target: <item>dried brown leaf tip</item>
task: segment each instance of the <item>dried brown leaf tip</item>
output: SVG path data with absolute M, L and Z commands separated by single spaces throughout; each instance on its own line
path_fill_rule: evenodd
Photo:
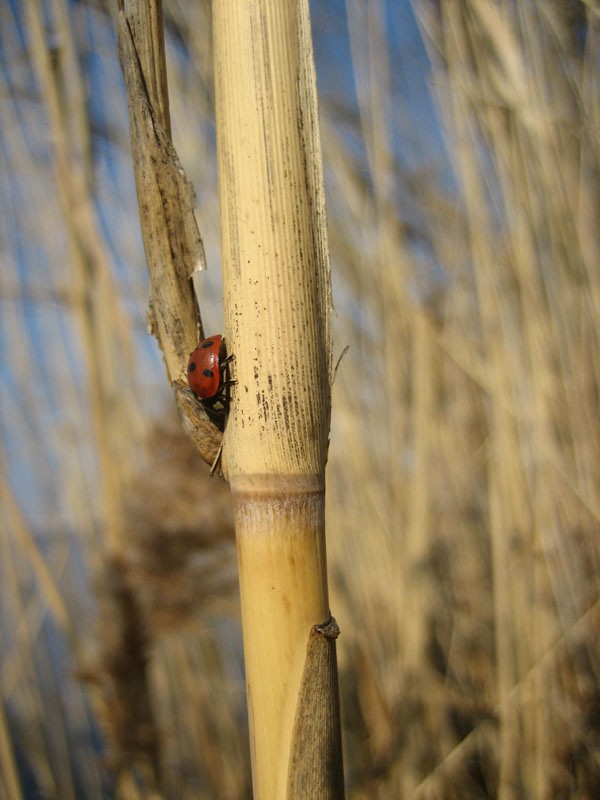
M 147 89 L 148 81 L 143 72 L 141 53 L 148 44 L 143 38 L 145 31 L 139 28 L 120 11 L 118 25 L 119 56 L 127 90 L 131 137 L 131 145 L 141 226 L 151 283 L 149 315 L 149 326 L 156 337 L 163 353 L 168 377 L 171 383 L 183 376 L 189 353 L 197 343 L 201 323 L 190 277 L 193 271 L 206 263 L 203 244 L 194 213 L 195 200 L 194 189 L 185 172 L 165 127 L 166 120 L 161 121 Z M 150 57 L 151 65 L 146 68 L 153 72 L 167 69 L 163 63 L 156 63 Z M 131 30 L 136 32 L 136 41 Z
M 185 433 L 197 449 L 203 461 L 211 466 L 211 471 L 216 466 L 216 474 L 221 475 L 219 468 L 219 458 L 223 435 L 222 430 L 218 424 L 209 417 L 206 410 L 198 400 L 190 389 L 181 382 L 177 382 L 175 390 L 176 403 Z

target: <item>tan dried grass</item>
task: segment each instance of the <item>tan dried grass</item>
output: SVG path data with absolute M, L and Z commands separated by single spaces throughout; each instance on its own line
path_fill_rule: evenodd
M 329 216 L 337 311 L 337 349 L 351 345 L 335 376 L 327 526 L 333 609 L 343 631 L 339 643 L 349 797 L 592 797 L 598 788 L 598 638 L 600 479 L 598 436 L 600 286 L 599 282 L 597 10 L 593 4 L 468 2 L 414 3 L 431 49 L 432 79 L 443 114 L 458 188 L 450 193 L 437 178 L 438 156 L 412 173 L 397 158 L 397 140 L 410 141 L 409 113 L 390 92 L 389 30 L 374 6 L 349 5 L 357 81 L 363 87 L 359 120 L 344 118 L 365 145 L 365 170 L 322 102 L 325 165 L 331 170 Z M 61 503 L 45 505 L 47 528 L 55 532 L 42 550 L 34 539 L 12 534 L 2 540 L 2 614 L 20 622 L 2 644 L 4 793 L 15 795 L 15 748 L 25 748 L 35 780 L 49 796 L 71 797 L 83 771 L 87 796 L 100 796 L 103 775 L 96 752 L 75 746 L 78 731 L 89 730 L 89 707 L 71 682 L 64 702 L 54 680 L 40 680 L 54 671 L 42 625 L 49 618 L 64 638 L 70 623 L 90 656 L 96 651 L 73 554 L 82 542 L 91 560 L 97 559 L 97 499 L 91 492 L 82 436 L 90 418 L 87 393 L 67 342 L 81 338 L 85 282 L 65 277 L 67 231 L 90 229 L 64 217 L 49 165 L 34 162 L 31 146 L 46 153 L 44 139 L 21 136 L 19 125 L 41 132 L 45 112 L 15 97 L 0 106 L 2 136 L 12 178 L 20 180 L 29 213 L 13 208 L 24 236 L 39 243 L 49 260 L 28 265 L 26 287 L 14 252 L 2 264 L 2 322 L 15 346 L 5 357 L 19 391 L 19 402 L 2 386 L 3 415 L 31 469 L 32 492 L 49 483 L 48 463 L 61 478 Z M 125 463 L 113 476 L 120 517 L 126 519 L 126 577 L 140 605 L 139 631 L 148 637 L 144 655 L 165 793 L 183 797 L 242 797 L 249 792 L 244 705 L 226 527 L 208 527 L 194 503 L 223 506 L 209 488 L 194 485 L 196 467 L 160 428 L 153 442 L 165 470 L 154 474 L 131 444 L 148 423 L 135 415 L 148 390 L 135 359 L 121 359 L 130 323 L 112 302 L 114 287 L 103 278 L 94 299 L 107 315 L 99 322 L 116 340 L 83 336 L 82 357 L 111 418 L 109 464 Z M 209 105 L 210 77 L 196 83 L 175 58 L 170 78 L 176 144 L 186 166 L 198 151 L 198 128 L 186 132 L 184 109 Z M 143 284 L 111 272 L 113 282 L 132 294 L 137 325 L 145 304 Z M 46 312 L 43 337 L 33 337 L 22 312 L 24 299 Z M 421 279 L 424 258 L 415 241 L 444 268 L 445 281 Z M 49 367 L 44 392 L 34 391 L 29 365 L 36 360 Z M 24 499 L 11 484 L 23 520 L 39 519 L 39 502 Z M 170 19 L 186 31 L 190 4 L 173 4 Z M 211 65 L 198 35 L 188 32 L 196 64 Z M 212 218 L 213 198 L 201 190 L 202 219 Z M 140 787 L 125 775 L 121 796 L 139 796 Z M 202 547 L 215 568 L 207 595 Z M 202 152 L 211 153 L 209 121 L 203 121 Z M 3 48 L 16 66 L 18 49 L 3 36 Z M 3 7 L 0 32 L 10 30 L 10 9 Z M 209 157 L 200 164 L 202 187 L 211 170 Z M 36 578 L 37 594 L 22 591 L 29 575 Z M 203 228 L 211 265 L 211 231 Z M 63 36 L 78 43 L 77 25 Z M 65 725 L 52 724 L 59 709 Z

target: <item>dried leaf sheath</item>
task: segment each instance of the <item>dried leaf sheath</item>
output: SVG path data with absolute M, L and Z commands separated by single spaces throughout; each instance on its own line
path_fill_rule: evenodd
M 188 356 L 202 334 L 201 322 L 190 279 L 191 273 L 198 264 L 205 266 L 204 248 L 194 214 L 194 193 L 168 135 L 158 120 L 149 97 L 128 20 L 121 9 L 118 19 L 119 56 L 127 88 L 135 178 L 144 246 L 151 278 L 149 326 L 163 351 L 169 382 L 183 377 Z
M 121 7 L 118 17 L 119 56 L 127 90 L 132 152 L 142 234 L 151 283 L 148 319 L 150 332 L 155 335 L 162 350 L 169 381 L 176 391 L 176 402 L 186 432 L 208 464 L 214 464 L 222 439 L 222 432 L 206 415 L 187 387 L 185 372 L 189 354 L 203 335 L 202 323 L 190 278 L 193 270 L 206 267 L 204 249 L 194 213 L 194 190 L 187 178 L 171 141 L 161 12 L 159 4 L 132 4 L 127 17 Z
M 341 744 L 341 738 L 336 734 L 340 729 L 340 710 L 335 642 L 340 632 L 336 620 L 331 616 L 325 623 L 313 626 L 309 637 L 293 732 L 287 792 L 287 800 L 301 800 L 307 797 L 318 797 L 324 800 L 339 800 L 344 797 L 344 783 Z

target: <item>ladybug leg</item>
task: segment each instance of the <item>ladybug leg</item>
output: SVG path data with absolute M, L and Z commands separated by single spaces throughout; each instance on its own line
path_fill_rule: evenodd
M 226 407 L 229 401 L 229 387 L 237 384 L 237 380 L 230 378 L 229 366 L 235 359 L 235 354 L 230 354 L 220 362 L 219 368 L 223 378 L 218 393 L 218 397 L 223 406 Z
M 235 383 L 236 381 L 229 380 L 229 366 L 235 359 L 235 354 L 231 354 L 221 361 L 219 367 L 221 373 L 226 379 L 223 383 L 224 386 L 227 383 L 231 384 L 232 382 Z
M 229 387 L 237 384 L 237 380 L 233 379 L 229 379 L 222 382 L 216 399 L 222 404 L 224 408 L 228 407 L 229 401 Z

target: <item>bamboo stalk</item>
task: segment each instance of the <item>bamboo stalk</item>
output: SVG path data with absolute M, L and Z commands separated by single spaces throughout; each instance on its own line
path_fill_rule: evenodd
M 325 468 L 329 431 L 331 358 L 329 273 L 314 73 L 307 2 L 267 4 L 253 0 L 232 4 L 220 0 L 213 5 L 219 177 L 222 229 L 226 336 L 234 361 L 235 386 L 225 435 L 224 466 L 234 497 L 255 798 L 343 796 L 334 640 L 336 627 L 324 630 L 313 627 L 329 619 L 324 530 Z M 312 736 L 306 737 L 306 719 L 314 720 L 307 698 L 326 710 Z M 325 659 L 311 658 L 310 632 L 324 644 Z M 309 676 L 315 663 L 317 690 Z

